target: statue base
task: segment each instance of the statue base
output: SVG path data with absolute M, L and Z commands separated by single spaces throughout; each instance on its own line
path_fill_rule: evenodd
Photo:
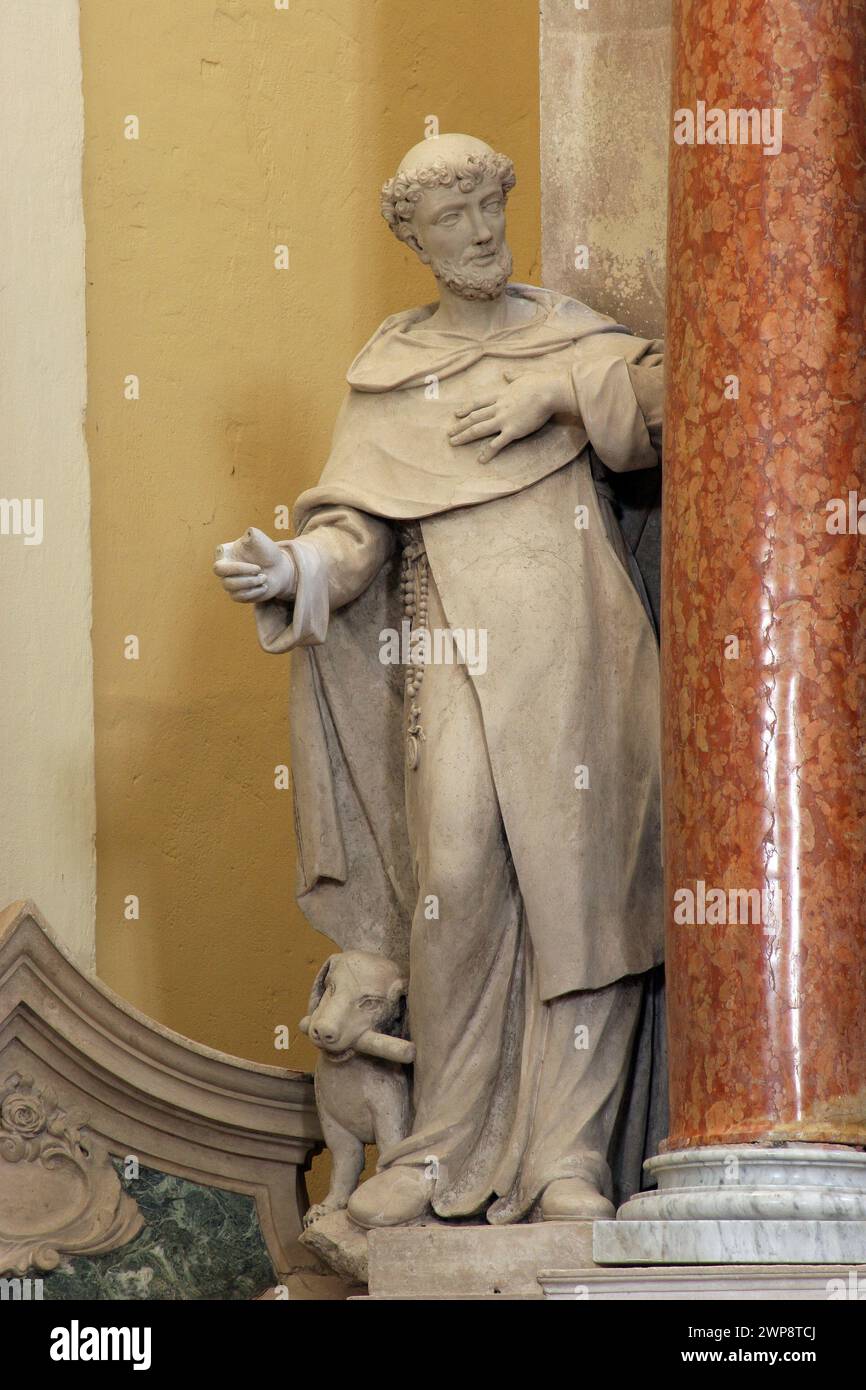
M 605 1301 L 863 1301 L 866 1297 L 866 1262 L 809 1264 L 773 1263 L 766 1257 L 759 1263 L 702 1263 L 641 1267 L 606 1267 L 592 1263 L 593 1223 L 597 1252 L 605 1231 L 625 1224 L 614 1222 L 536 1222 L 502 1227 L 432 1220 L 404 1227 L 362 1231 L 342 1211 L 322 1218 L 301 1237 L 301 1242 L 349 1285 L 348 1297 L 368 1301 L 514 1300 Z M 682 1229 L 702 1223 L 680 1222 Z
M 491 1297 L 542 1298 L 544 1294 L 537 1278 L 542 1270 L 592 1263 L 592 1221 L 552 1222 L 541 1221 L 503 1226 L 439 1222 L 435 1224 L 376 1230 L 368 1234 L 369 1294 L 371 1298 Z
M 352 1286 L 365 1286 L 368 1281 L 368 1247 L 367 1234 L 351 1221 L 344 1209 L 322 1217 L 304 1231 L 299 1239 L 301 1245 L 319 1258 L 325 1266 Z
M 544 1295 L 537 1276 L 542 1269 L 582 1267 L 592 1262 L 592 1222 L 534 1222 L 504 1226 L 460 1222 L 428 1221 L 408 1226 L 376 1229 L 364 1234 L 342 1211 L 319 1219 L 301 1238 L 303 1245 L 317 1254 L 331 1269 L 357 1284 L 367 1281 L 370 1299 L 508 1298 L 541 1300 Z

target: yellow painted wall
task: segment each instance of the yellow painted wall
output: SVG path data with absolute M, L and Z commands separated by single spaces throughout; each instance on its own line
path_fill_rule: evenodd
M 289 0 L 285 11 L 269 0 L 81 0 L 86 139 L 84 193 L 87 235 L 88 437 L 92 470 L 99 973 L 108 984 L 150 1015 L 184 1034 L 240 1056 L 309 1070 L 315 1052 L 296 1029 L 315 970 L 329 949 L 295 909 L 290 793 L 273 789 L 274 766 L 287 760 L 288 659 L 267 656 L 257 647 L 251 610 L 229 602 L 210 573 L 214 547 L 254 523 L 273 533 L 274 509 L 317 480 L 350 360 L 385 315 L 432 297 L 432 283 L 379 219 L 377 190 L 434 113 L 442 128 L 474 132 L 513 156 L 521 179 L 509 205 L 516 278 L 537 281 L 539 258 L 537 3 L 522 0 Z M 291 1029 L 291 1050 L 274 1052 L 274 1028 Z M 290 270 L 273 268 L 277 243 L 290 247 Z M 140 920 L 124 921 L 124 900 L 140 898 Z M 140 400 L 125 400 L 124 379 L 140 378 Z M 128 115 L 140 118 L 139 140 L 123 138 Z M 128 634 L 141 643 L 138 661 L 123 657 Z

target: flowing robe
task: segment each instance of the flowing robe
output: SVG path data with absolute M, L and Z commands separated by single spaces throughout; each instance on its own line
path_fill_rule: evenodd
M 541 1002 L 648 972 L 662 960 L 658 661 L 654 630 L 607 498 L 593 483 L 600 462 L 616 472 L 649 467 L 659 462 L 662 387 L 660 344 L 629 335 L 619 324 L 566 297 L 525 286 L 511 286 L 536 311 L 533 318 L 479 341 L 419 327 L 432 307 L 387 319 L 351 366 L 349 388 L 320 483 L 297 500 L 292 551 L 300 575 L 295 601 L 256 605 L 259 636 L 266 651 L 295 650 L 291 728 L 300 905 L 313 925 L 345 948 L 379 950 L 405 964 L 419 889 L 405 826 L 405 716 L 402 668 L 382 663 L 383 634 L 401 630 L 398 528 L 407 523 L 419 525 L 436 593 L 449 627 L 487 635 L 487 667 L 471 673 L 501 816 L 531 938 L 533 992 Z M 488 466 L 476 463 L 480 445 L 450 446 L 446 433 L 455 409 L 501 388 L 504 370 L 570 370 L 581 423 L 555 420 L 504 449 Z

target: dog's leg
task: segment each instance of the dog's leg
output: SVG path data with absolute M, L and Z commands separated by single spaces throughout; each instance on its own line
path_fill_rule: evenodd
M 411 1121 L 408 1082 L 404 1074 L 393 1077 L 389 1086 L 383 1087 L 376 1099 L 376 1103 L 371 1109 L 376 1143 L 380 1153 L 387 1148 L 402 1141 L 410 1131 Z
M 344 1209 L 358 1184 L 365 1160 L 365 1145 L 327 1111 L 320 1110 L 320 1121 L 324 1138 L 332 1158 L 332 1170 L 329 1190 L 323 1202 L 313 1205 L 304 1216 L 304 1225 L 308 1226 L 326 1214 Z

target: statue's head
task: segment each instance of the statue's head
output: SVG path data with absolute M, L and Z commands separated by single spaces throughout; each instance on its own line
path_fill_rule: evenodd
M 505 203 L 516 182 L 512 161 L 478 139 L 465 135 L 449 134 L 421 141 L 406 153 L 395 176 L 382 187 L 381 211 L 396 237 L 410 246 L 441 282 L 465 299 L 496 299 L 503 292 L 512 270 L 512 258 L 505 239 Z

